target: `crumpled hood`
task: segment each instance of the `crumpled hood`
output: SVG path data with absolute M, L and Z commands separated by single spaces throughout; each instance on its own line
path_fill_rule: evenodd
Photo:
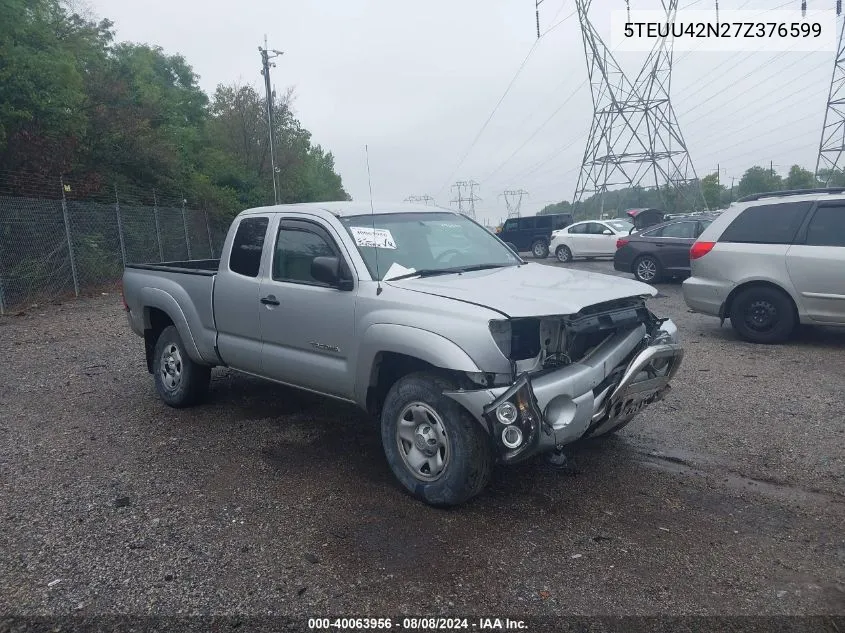
M 610 275 L 529 263 L 525 265 L 424 278 L 410 278 L 386 283 L 404 289 L 457 300 L 491 308 L 513 318 L 538 316 L 575 314 L 584 308 L 596 304 L 623 298 L 647 295 L 656 296 L 657 290 L 651 286 L 632 280 Z

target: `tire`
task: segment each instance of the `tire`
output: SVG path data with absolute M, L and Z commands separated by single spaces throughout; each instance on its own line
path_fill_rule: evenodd
M 789 339 L 798 324 L 795 306 L 791 298 L 780 289 L 764 286 L 746 288 L 738 293 L 731 303 L 729 315 L 733 328 L 741 338 L 749 342 L 765 344 L 783 343 Z
M 538 259 L 544 259 L 548 257 L 549 253 L 549 244 L 542 240 L 536 240 L 532 245 L 531 250 L 534 257 Z
M 635 278 L 640 282 L 649 284 L 658 283 L 663 277 L 662 267 L 659 261 L 654 257 L 650 255 L 644 255 L 636 259 L 632 266 L 632 271 Z
M 171 325 L 163 330 L 156 341 L 153 360 L 153 370 L 156 389 L 162 400 L 171 407 L 180 408 L 192 406 L 202 400 L 208 391 L 211 372 L 211 367 L 198 364 L 191 360 L 187 353 L 175 326 Z
M 571 250 L 566 245 L 562 245 L 557 248 L 555 254 L 559 262 L 563 263 L 567 263 L 572 261 L 573 257 Z
M 381 435 L 386 458 L 395 476 L 406 490 L 429 505 L 444 507 L 460 505 L 484 490 L 490 478 L 493 460 L 489 437 L 478 422 L 456 402 L 442 393 L 454 386 L 435 374 L 422 372 L 408 375 L 397 381 L 388 392 L 381 414 Z M 434 452 L 430 455 L 419 448 Z

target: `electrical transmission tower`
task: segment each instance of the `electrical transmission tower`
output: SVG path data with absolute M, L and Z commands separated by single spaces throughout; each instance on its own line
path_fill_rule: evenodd
M 656 42 L 633 85 L 589 19 L 588 12 L 593 0 L 575 0 L 580 21 L 594 108 L 594 115 L 573 200 L 581 201 L 594 194 L 600 195 L 602 213 L 604 205 L 604 194 L 612 188 L 650 186 L 658 188 L 666 210 L 678 208 L 682 198 L 693 209 L 706 207 L 697 177 L 670 101 L 670 91 L 673 46 L 671 38 L 663 38 Z M 668 22 L 673 23 L 679 0 L 661 0 Z
M 507 218 L 516 217 L 520 217 L 520 212 L 523 196 L 529 196 L 528 192 L 522 189 L 517 190 L 507 190 L 498 195 L 500 197 L 504 197 L 508 212 Z
M 436 205 L 435 199 L 426 193 L 425 195 L 414 195 L 408 196 L 405 200 L 405 202 L 412 203 L 421 203 L 427 205 L 432 204 Z
M 469 217 L 474 220 L 476 219 L 475 208 L 475 202 L 481 201 L 481 198 L 475 195 L 475 188 L 480 185 L 474 181 L 458 181 L 451 188 L 457 190 L 456 198 L 450 202 L 457 203 L 459 212 Z
M 825 186 L 829 185 L 836 171 L 842 171 L 843 167 L 842 155 L 845 150 L 845 43 L 843 39 L 845 32 L 845 20 L 842 21 L 829 93 L 815 171 L 816 178 L 823 180 Z M 841 2 L 836 2 L 837 16 L 841 17 Z

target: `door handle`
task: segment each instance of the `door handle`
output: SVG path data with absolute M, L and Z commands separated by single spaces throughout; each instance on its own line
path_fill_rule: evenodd
M 280 305 L 280 302 L 276 299 L 274 295 L 269 295 L 260 299 L 260 302 L 265 305 L 278 306 Z

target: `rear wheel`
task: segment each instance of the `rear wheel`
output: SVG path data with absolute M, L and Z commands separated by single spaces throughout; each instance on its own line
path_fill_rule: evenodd
M 202 399 L 207 392 L 212 368 L 196 363 L 189 357 L 176 327 L 171 325 L 164 329 L 159 336 L 155 346 L 153 365 L 155 385 L 161 399 L 171 407 L 180 408 L 194 405 Z
M 795 307 L 790 297 L 776 288 L 761 286 L 748 288 L 740 292 L 732 301 L 729 316 L 733 327 L 740 337 L 749 342 L 769 344 L 786 342 L 795 329 L 797 321 Z
M 636 259 L 633 265 L 633 273 L 635 278 L 639 281 L 645 283 L 655 283 L 659 282 L 662 276 L 662 270 L 659 261 L 651 255 L 645 255 Z
M 562 245 L 557 248 L 555 253 L 559 262 L 563 263 L 567 263 L 572 261 L 573 257 L 571 250 L 566 245 Z
M 442 393 L 453 387 L 445 379 L 430 373 L 414 373 L 402 378 L 394 384 L 386 397 L 381 416 L 381 435 L 386 458 L 395 476 L 410 493 L 426 503 L 437 506 L 452 506 L 461 504 L 479 493 L 489 481 L 493 458 L 488 436 L 478 423 L 456 402 Z
M 536 240 L 532 245 L 532 253 L 534 257 L 540 259 L 544 259 L 548 257 L 549 253 L 549 245 L 543 240 Z

